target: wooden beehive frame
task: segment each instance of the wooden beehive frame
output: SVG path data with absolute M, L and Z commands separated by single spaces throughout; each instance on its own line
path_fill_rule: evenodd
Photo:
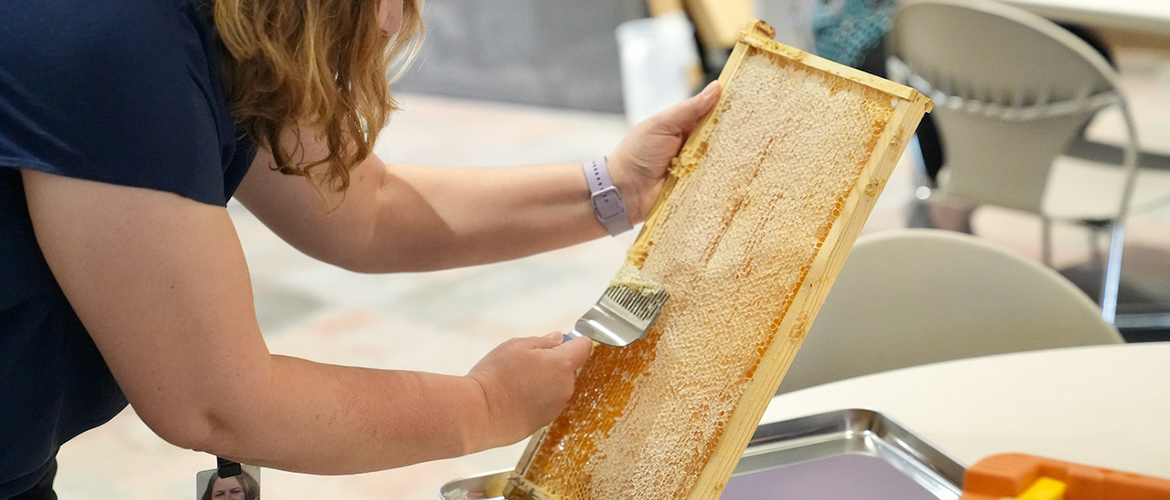
M 878 193 L 868 199 L 869 203 L 859 215 L 862 225 L 868 216 L 884 182 L 890 175 L 909 138 L 917 127 L 921 115 L 931 110 L 933 103 L 914 89 L 773 41 L 775 30 L 762 21 L 754 20 L 742 33 L 718 80 L 724 89 L 736 76 L 744 58 L 753 50 L 762 50 L 845 79 L 850 80 L 908 102 L 909 106 L 899 106 L 890 122 L 901 126 L 892 128 L 893 137 L 879 143 L 862 175 L 882 180 Z M 701 146 L 713 132 L 718 113 L 713 112 L 705 116 L 689 138 L 675 160 L 676 166 L 692 168 L 698 163 L 704 153 Z M 668 178 L 661 194 L 646 221 L 633 247 L 638 248 L 650 239 L 662 207 L 680 178 L 673 174 Z M 894 151 L 892 161 L 887 161 L 887 151 Z M 919 115 L 917 119 L 907 121 L 906 115 Z M 850 249 L 856 236 L 854 232 L 848 243 Z
M 930 109 L 931 101 L 912 89 L 771 41 L 774 31 L 763 22 L 753 21 L 741 35 L 719 80 L 725 89 L 735 78 L 745 58 L 756 51 L 763 51 L 838 78 L 854 82 L 884 94 L 898 103 L 852 189 L 842 204 L 837 222 L 832 225 L 822 247 L 810 265 L 806 278 L 779 326 L 779 332 L 761 360 L 756 375 L 751 379 L 724 430 L 713 453 L 686 498 L 697 500 L 717 499 L 730 476 L 765 410 L 793 359 L 855 240 L 922 115 Z M 680 152 L 662 194 L 627 257 L 627 263 L 640 267 L 640 260 L 645 256 L 664 207 L 678 181 L 696 167 L 705 152 L 707 140 L 717 125 L 719 104 L 714 111 L 703 119 Z M 543 431 L 533 438 L 506 490 L 508 498 L 515 500 L 557 500 L 541 492 L 538 486 L 521 477 L 540 446 L 544 436 Z

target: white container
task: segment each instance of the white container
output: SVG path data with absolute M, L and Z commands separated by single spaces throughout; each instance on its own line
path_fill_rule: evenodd
M 623 101 L 627 119 L 631 125 L 639 123 L 650 116 L 688 98 L 694 93 L 700 69 L 693 25 L 682 12 L 678 11 L 660 16 L 628 21 L 618 26 L 616 32 L 620 54 Z

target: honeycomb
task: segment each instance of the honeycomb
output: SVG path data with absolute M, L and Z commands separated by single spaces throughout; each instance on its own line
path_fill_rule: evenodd
M 859 229 L 872 204 L 860 211 L 848 198 L 875 197 L 883 182 L 866 180 L 862 174 L 881 165 L 887 174 L 904 146 L 902 128 L 915 126 L 923 111 L 897 114 L 894 110 L 907 102 L 858 81 L 803 64 L 800 60 L 756 44 L 744 48 L 731 77 L 724 79 L 721 100 L 672 167 L 673 184 L 630 251 L 619 276 L 638 276 L 665 287 L 672 296 L 646 338 L 622 349 L 598 345 L 580 373 L 575 393 L 556 420 L 532 441 L 505 493 L 509 500 L 542 500 L 716 498 L 735 464 L 722 464 L 717 472 L 707 470 L 718 449 L 728 447 L 737 459 L 792 357 L 767 363 L 769 350 L 800 344 L 812 318 L 807 307 L 790 315 L 813 273 L 829 274 L 829 282 L 838 270 L 815 266 L 819 253 L 836 243 L 829 236 L 837 233 L 846 251 L 855 235 L 832 227 L 848 222 Z M 767 369 L 768 386 L 753 393 L 752 415 L 740 414 L 749 429 L 724 440 L 752 382 Z M 711 485 L 697 490 L 700 477 L 707 471 Z

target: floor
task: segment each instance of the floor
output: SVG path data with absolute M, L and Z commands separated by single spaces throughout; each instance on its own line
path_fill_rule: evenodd
M 238 205 L 230 205 L 251 268 L 261 326 L 273 352 L 344 364 L 462 374 L 495 345 L 512 336 L 528 336 L 569 328 L 578 315 L 592 303 L 620 263 L 633 235 L 605 239 L 513 262 L 433 273 L 380 276 L 357 275 L 323 265 L 290 249 Z M 415 94 L 400 96 L 404 107 L 380 141 L 378 153 L 387 160 L 456 166 L 496 165 L 578 161 L 609 151 L 629 129 L 622 116 L 457 100 Z M 65 446 L 60 455 L 59 492 L 64 499 L 136 499 L 173 500 L 194 498 L 195 472 L 215 466 L 214 457 L 175 448 L 154 436 L 129 409 L 105 426 L 82 435 Z M 265 469 L 262 481 L 266 499 L 334 498 L 427 500 L 438 498 L 437 491 L 448 480 L 514 466 L 523 444 L 468 456 L 377 473 L 339 477 L 317 477 Z M 1129 52 L 1120 54 L 1125 90 L 1130 94 L 1145 146 L 1170 154 L 1170 55 Z M 1170 298 L 1170 207 L 1133 218 L 1129 232 L 1126 273 L 1138 276 L 1147 293 Z M 1036 258 L 1039 254 L 1038 223 L 1027 217 L 989 209 L 976 212 L 974 232 Z M 865 234 L 904 226 L 913 190 L 910 163 L 900 164 L 864 230 Z M 1074 228 L 1058 228 L 1056 248 L 1063 249 L 1057 256 L 1057 266 L 1073 266 L 1087 256 L 1085 232 Z M 1108 117 L 1093 126 L 1092 133 L 1104 137 L 1115 134 L 1116 122 Z

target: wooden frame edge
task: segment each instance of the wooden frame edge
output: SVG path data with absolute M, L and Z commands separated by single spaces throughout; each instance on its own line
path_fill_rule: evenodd
M 787 46 L 769 38 L 762 37 L 757 32 L 746 30 L 739 35 L 741 42 L 813 68 L 829 73 L 904 100 L 925 103 L 925 109 L 928 113 L 934 104 L 931 100 L 916 90 L 912 88 L 821 57 L 794 47 Z

